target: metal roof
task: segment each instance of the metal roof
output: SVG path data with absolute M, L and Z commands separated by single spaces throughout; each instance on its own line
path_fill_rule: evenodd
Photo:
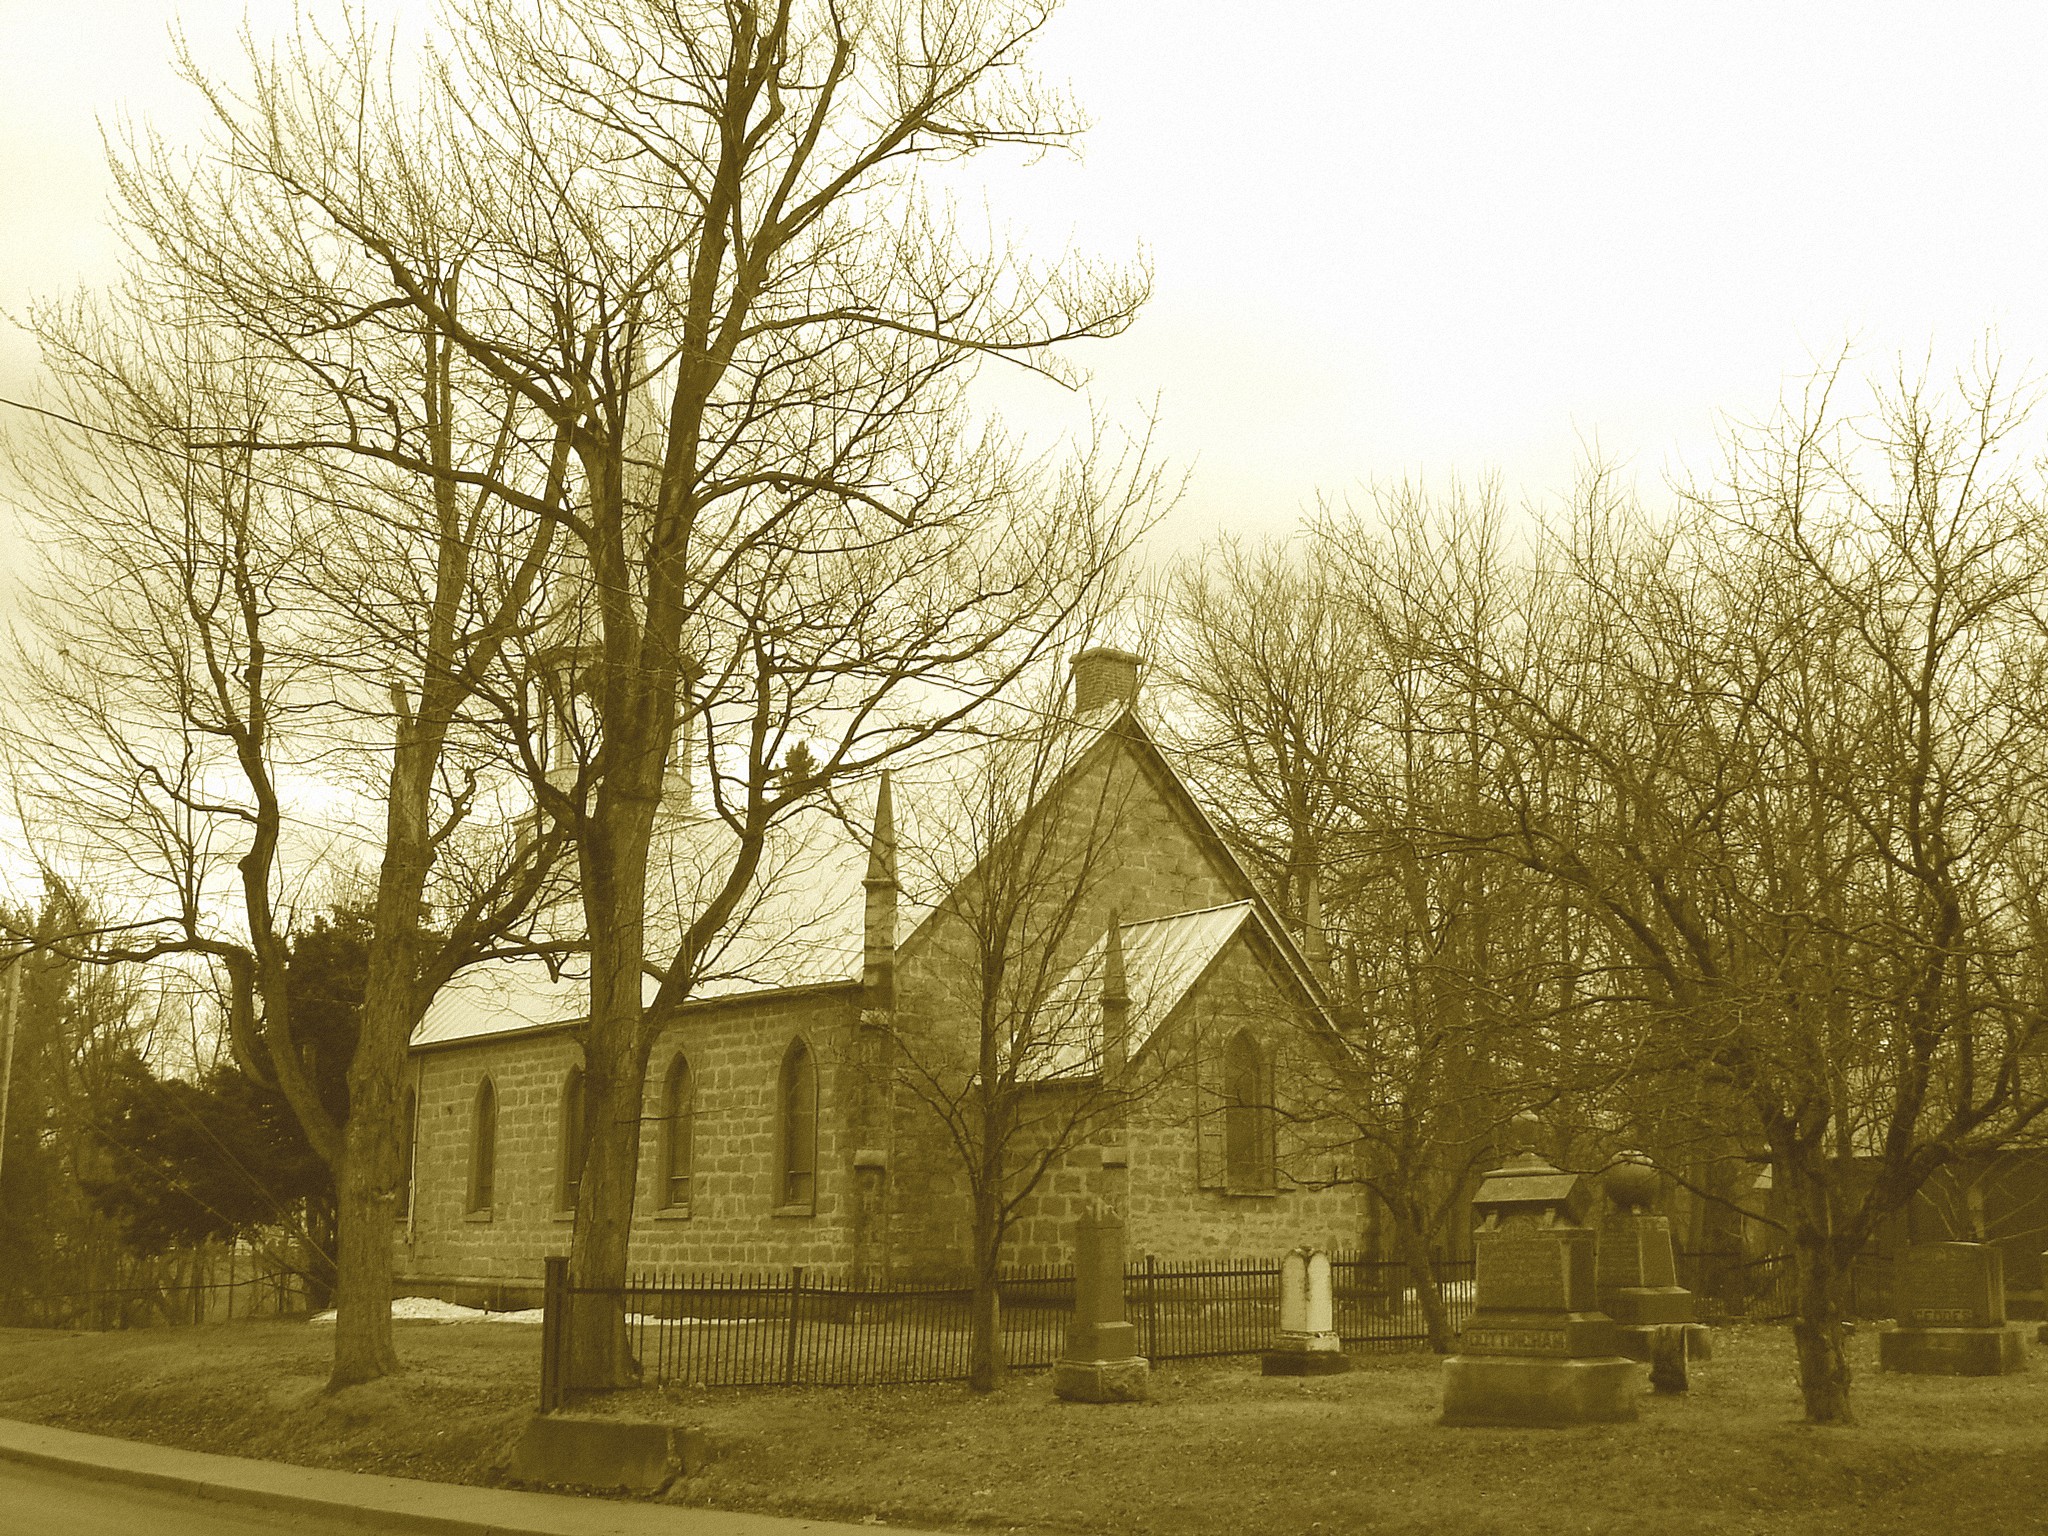
M 702 967 L 693 1001 L 859 980 L 864 952 L 864 886 L 872 812 L 864 805 L 859 825 L 842 807 L 812 802 L 772 831 L 753 890 Z M 553 972 L 540 960 L 502 959 L 471 967 L 442 988 L 413 1034 L 415 1048 L 566 1025 L 587 1017 L 587 974 L 580 958 Z M 973 867 L 976 854 L 958 821 L 943 814 L 944 790 L 965 771 L 959 749 L 895 770 L 896 834 L 901 857 L 898 943 L 907 943 L 944 893 Z M 1261 902 L 1247 900 L 1121 927 L 1133 1005 L 1131 1050 L 1139 1050 Z M 648 956 L 673 953 L 687 919 L 709 900 L 730 867 L 736 836 L 719 817 L 676 815 L 659 824 L 648 888 Z M 1033 1076 L 1055 1076 L 1093 1069 L 1099 1047 L 1099 978 L 1105 939 L 1100 938 L 1048 994 L 1040 1018 L 1066 1009 L 1074 1021 L 1046 1032 L 1060 1041 Z M 1076 763 L 1126 716 L 1121 704 L 1077 720 L 1063 760 Z M 583 913 L 573 895 L 542 918 L 541 930 L 554 938 L 581 938 Z M 657 983 L 647 977 L 643 994 L 651 1002 Z M 1190 795 L 1196 818 L 1207 819 Z
M 1228 942 L 1255 915 L 1255 902 L 1246 901 L 1118 926 L 1130 998 L 1128 1053 L 1133 1056 L 1143 1049 L 1208 970 Z M 1048 991 L 1028 1028 L 1029 1042 L 1017 1075 L 1025 1081 L 1045 1081 L 1099 1071 L 1102 1047 L 1100 999 L 1107 931 Z

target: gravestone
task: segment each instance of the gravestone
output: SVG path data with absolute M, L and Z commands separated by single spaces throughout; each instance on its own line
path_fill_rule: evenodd
M 1334 1326 L 1330 1261 L 1324 1251 L 1297 1247 L 1282 1259 L 1279 1332 L 1271 1347 L 1262 1355 L 1261 1368 L 1264 1375 L 1318 1375 L 1343 1373 L 1351 1367 Z
M 1646 1328 L 1651 1391 L 1661 1394 L 1677 1394 L 1689 1391 L 1688 1327 L 1699 1325 L 1661 1324 Z
M 1136 1329 L 1125 1319 L 1123 1223 L 1117 1216 L 1100 1210 L 1077 1221 L 1075 1235 L 1075 1309 L 1062 1358 L 1053 1367 L 1053 1390 L 1062 1399 L 1095 1403 L 1143 1401 L 1147 1395 L 1149 1362 L 1136 1354 Z
M 1597 1269 L 1598 1304 L 1618 1325 L 1620 1351 L 1630 1358 L 1655 1364 L 1660 1357 L 1668 1363 L 1652 1372 L 1653 1390 L 1685 1391 L 1683 1357 L 1675 1370 L 1669 1364 L 1671 1344 L 1659 1341 L 1663 1330 L 1677 1330 L 1682 1352 L 1700 1360 L 1711 1356 L 1705 1327 L 1697 1323 L 1694 1293 L 1677 1285 L 1675 1257 L 1669 1219 L 1653 1210 L 1661 1184 L 1654 1166 L 1630 1158 L 1610 1166 L 1601 1181 L 1610 1206 L 1599 1227 Z
M 1639 1366 L 1620 1354 L 1616 1323 L 1596 1306 L 1596 1233 L 1581 1223 L 1591 1199 L 1583 1177 L 1562 1172 L 1531 1151 L 1486 1174 L 1472 1204 L 1480 1225 L 1474 1234 L 1476 1309 L 1458 1338 L 1458 1353 L 1446 1360 L 1442 1424 L 1559 1426 L 1635 1420 L 1640 1386 Z
M 1898 1259 L 1894 1285 L 1896 1324 L 1879 1335 L 1880 1366 L 1886 1370 L 1917 1374 L 2002 1375 L 2024 1368 L 2025 1346 L 2020 1333 L 2007 1326 L 2001 1250 L 1994 1244 L 1956 1242 L 1912 1245 Z

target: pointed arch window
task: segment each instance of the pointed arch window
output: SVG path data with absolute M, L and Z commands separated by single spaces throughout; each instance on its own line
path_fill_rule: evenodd
M 580 1066 L 572 1066 L 565 1079 L 560 1098 L 557 1203 L 558 1212 L 569 1213 L 575 1211 L 587 1149 L 587 1130 L 584 1071 Z
M 1270 1190 L 1275 1184 L 1274 1120 L 1269 1066 L 1264 1052 L 1249 1029 L 1241 1029 L 1228 1041 L 1224 1063 L 1225 1185 L 1232 1191 Z
M 489 1216 L 493 1208 L 495 1191 L 495 1160 L 497 1125 L 497 1099 L 491 1077 L 485 1076 L 479 1084 L 473 1108 L 471 1150 L 466 1208 L 473 1215 Z
M 814 1208 L 816 1185 L 817 1128 L 817 1083 L 814 1056 L 801 1038 L 791 1042 L 782 1064 L 778 1092 L 780 1203 L 785 1208 Z
M 694 1139 L 694 1085 L 687 1057 L 678 1052 L 664 1079 L 662 1103 L 662 1132 L 660 1166 L 662 1208 L 671 1211 L 687 1211 L 691 1206 Z

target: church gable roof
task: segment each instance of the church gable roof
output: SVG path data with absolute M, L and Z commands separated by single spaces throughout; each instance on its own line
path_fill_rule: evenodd
M 704 967 L 693 1002 L 853 982 L 862 976 L 866 876 L 872 851 L 866 831 L 834 804 L 814 803 L 802 807 L 772 833 L 755 888 Z M 1150 733 L 1128 705 L 1116 704 L 1077 718 L 1066 767 L 1039 800 L 1048 804 L 1097 754 L 1119 744 L 1134 753 L 1241 899 L 1226 906 L 1125 927 L 1126 940 L 1151 956 L 1162 998 L 1176 984 L 1189 957 L 1206 952 L 1205 966 L 1252 913 L 1306 994 L 1321 997 L 1311 968 Z M 577 962 L 553 970 L 538 960 L 497 960 L 465 970 L 439 992 L 412 1038 L 415 1048 L 566 1026 L 587 1017 L 587 982 Z M 957 749 L 895 770 L 897 846 L 921 854 L 909 860 L 899 902 L 898 948 L 917 942 L 945 894 L 933 872 L 950 868 L 965 877 L 977 860 L 965 846 L 946 856 L 947 828 L 929 810 L 963 755 Z M 722 819 L 704 817 L 670 824 L 649 882 L 649 954 L 659 954 L 723 879 L 736 838 Z M 1131 951 L 1134 1000 L 1141 962 Z M 581 924 L 574 902 L 563 921 Z M 643 988 L 651 1001 L 656 983 L 648 977 Z

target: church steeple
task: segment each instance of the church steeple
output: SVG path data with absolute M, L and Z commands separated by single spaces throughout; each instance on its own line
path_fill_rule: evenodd
M 1331 952 L 1323 918 L 1320 885 L 1320 870 L 1318 864 L 1311 862 L 1302 870 L 1301 881 L 1304 937 L 1303 944 L 1304 955 L 1319 976 L 1327 980 L 1330 973 Z
M 880 774 L 867 873 L 865 879 L 863 985 L 869 995 L 868 1008 L 881 1009 L 893 1008 L 899 896 L 897 845 L 890 774 L 886 769 Z

